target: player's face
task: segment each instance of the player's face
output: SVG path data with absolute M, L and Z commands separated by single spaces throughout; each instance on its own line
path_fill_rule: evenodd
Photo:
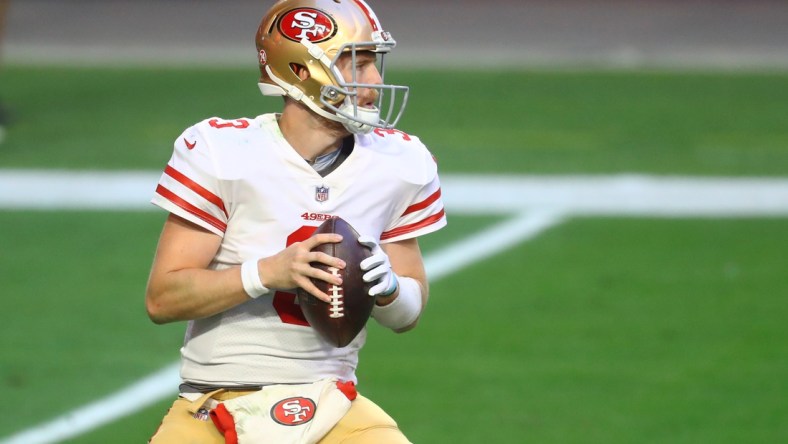
M 353 82 L 361 84 L 366 84 L 379 85 L 383 83 L 377 64 L 377 57 L 375 53 L 368 51 L 356 52 L 355 60 L 355 64 L 352 55 L 348 53 L 342 55 L 337 62 L 336 66 L 338 67 L 346 82 Z M 358 93 L 358 105 L 363 107 L 374 108 L 379 94 L 377 90 L 368 88 L 359 88 Z

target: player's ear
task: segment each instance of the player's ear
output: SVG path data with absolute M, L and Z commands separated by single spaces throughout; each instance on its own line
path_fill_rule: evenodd
M 290 66 L 292 70 L 302 81 L 307 80 L 310 76 L 309 70 L 304 66 L 299 64 L 293 63 L 291 63 Z

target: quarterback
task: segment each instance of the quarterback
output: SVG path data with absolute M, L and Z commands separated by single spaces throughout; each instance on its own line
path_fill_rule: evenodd
M 209 118 L 186 129 L 175 141 L 173 153 L 157 185 L 152 202 L 169 213 L 161 233 L 146 291 L 146 309 L 153 323 L 188 322 L 181 354 L 181 392 L 151 439 L 151 443 L 409 443 L 393 419 L 356 389 L 358 356 L 367 336 L 364 330 L 348 345 L 337 349 L 312 330 L 297 303 L 295 289 L 300 288 L 327 302 L 331 299 L 312 280 L 341 285 L 341 278 L 313 266 L 319 264 L 342 269 L 347 265 L 338 258 L 312 250 L 320 244 L 340 242 L 339 234 L 312 234 L 323 221 L 336 216 L 345 219 L 361 234 L 360 241 L 372 248 L 372 256 L 361 264 L 364 279 L 372 284 L 369 294 L 377 298 L 371 317 L 384 327 L 403 333 L 415 327 L 428 298 L 428 282 L 417 238 L 446 226 L 436 161 L 418 138 L 394 128 L 407 103 L 408 87 L 384 83 L 383 60 L 397 45 L 364 0 L 280 0 L 265 14 L 255 35 L 262 94 L 283 97 L 282 111 L 253 117 Z

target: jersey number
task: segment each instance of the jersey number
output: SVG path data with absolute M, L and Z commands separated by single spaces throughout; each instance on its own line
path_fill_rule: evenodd
M 406 133 L 402 131 L 395 129 L 389 129 L 375 128 L 374 133 L 381 137 L 386 137 L 386 135 L 393 135 L 397 134 L 401 136 L 404 141 L 410 141 L 411 137 Z
M 298 304 L 296 302 L 296 294 L 283 291 L 278 291 L 274 294 L 273 301 L 273 306 L 283 323 L 304 326 L 310 326 Z M 288 236 L 286 246 L 290 246 L 294 243 L 303 241 L 309 238 L 317 228 L 313 226 L 303 226 Z
M 243 129 L 249 127 L 249 122 L 244 119 L 239 119 L 228 121 L 217 119 L 212 119 L 208 122 L 210 126 L 218 129 L 225 128 L 230 128 Z

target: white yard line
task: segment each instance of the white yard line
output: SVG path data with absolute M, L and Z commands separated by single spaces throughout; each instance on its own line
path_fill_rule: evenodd
M 121 210 L 154 209 L 152 205 L 148 203 L 153 194 L 161 172 L 141 171 L 108 172 L 104 171 L 23 170 L 0 170 L 0 209 L 41 209 L 45 210 L 74 209 L 96 209 Z
M 168 366 L 109 396 L 66 413 L 48 422 L 33 427 L 3 439 L 0 443 L 5 444 L 36 444 L 55 443 L 78 436 L 111 422 L 141 410 L 177 392 L 177 388 L 180 381 L 178 371 L 180 365 L 176 363 Z
M 78 436 L 111 422 L 141 410 L 161 400 L 175 395 L 179 381 L 178 364 L 172 364 L 124 389 L 92 403 L 74 410 L 52 420 L 23 431 L 2 440 L 0 444 L 44 444 L 53 443 Z M 561 222 L 561 217 L 558 213 L 537 211 L 524 213 L 435 252 L 425 258 L 425 266 L 433 282 L 503 251 L 537 235 L 552 226 Z
M 499 213 L 508 214 L 523 209 L 531 208 L 550 209 L 574 215 L 624 215 L 654 217 L 719 217 L 752 216 L 788 216 L 788 178 L 749 178 L 656 176 L 624 174 L 607 176 L 520 176 L 448 175 L 442 178 L 446 207 L 456 213 Z
M 443 175 L 442 180 L 444 201 L 449 212 L 455 214 L 513 214 L 532 209 L 547 209 L 575 215 L 615 215 L 695 217 L 757 216 L 788 216 L 788 178 L 713 178 L 630 175 L 596 176 L 504 176 L 482 175 Z M 0 170 L 0 209 L 61 209 L 154 210 L 149 202 L 161 173 L 148 171 L 121 172 L 37 170 Z
M 454 273 L 463 268 L 485 260 L 536 236 L 547 229 L 562 222 L 563 216 L 558 212 L 547 210 L 535 210 L 524 212 L 480 232 L 432 253 L 425 258 L 425 265 L 432 282 Z

